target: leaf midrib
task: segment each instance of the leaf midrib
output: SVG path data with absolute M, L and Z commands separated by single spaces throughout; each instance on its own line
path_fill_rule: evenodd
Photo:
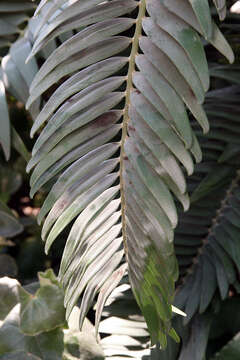
M 123 242 L 126 258 L 128 253 L 127 249 L 126 236 L 126 221 L 125 214 L 126 202 L 125 197 L 123 176 L 124 164 L 124 156 L 125 158 L 124 146 L 127 136 L 127 128 L 129 120 L 129 115 L 130 95 L 133 88 L 133 82 L 132 80 L 135 69 L 135 58 L 138 53 L 139 45 L 139 40 L 142 34 L 142 21 L 145 16 L 146 10 L 146 0 L 140 0 L 139 5 L 139 10 L 138 15 L 136 19 L 136 26 L 134 35 L 132 39 L 132 47 L 129 59 L 129 65 L 127 77 L 127 83 L 125 99 L 124 113 L 123 117 L 122 134 L 121 142 L 120 165 L 120 187 L 121 201 L 122 223 L 122 228 Z

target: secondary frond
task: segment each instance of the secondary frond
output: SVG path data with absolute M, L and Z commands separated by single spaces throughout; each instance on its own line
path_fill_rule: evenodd
M 176 297 L 176 304 L 182 308 L 188 315 L 188 321 L 196 312 L 203 313 L 211 303 L 218 288 L 222 300 L 227 298 L 230 286 L 238 285 L 238 275 L 240 260 L 239 245 L 240 201 L 240 185 L 239 162 L 240 147 L 239 134 L 239 85 L 226 87 L 209 93 L 207 99 L 205 107 L 211 124 L 211 132 L 204 138 L 199 134 L 203 152 L 203 163 L 198 165 L 195 173 L 189 181 L 189 188 L 192 194 L 191 198 L 192 202 L 190 214 L 183 214 L 180 218 L 180 226 L 176 229 L 175 246 L 180 268 L 183 284 L 179 287 Z M 220 67 L 223 72 L 219 74 L 220 69 L 218 67 L 211 72 L 227 79 L 229 75 L 227 69 Z

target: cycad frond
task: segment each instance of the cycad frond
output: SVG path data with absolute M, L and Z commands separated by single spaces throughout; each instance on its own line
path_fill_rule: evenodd
M 39 12 L 48 6 L 44 21 L 35 34 L 34 55 L 57 36 L 62 36 L 67 32 L 78 29 L 77 33 L 69 38 L 50 55 L 37 74 L 31 86 L 28 107 L 58 81 L 62 83 L 46 103 L 33 126 L 32 135 L 46 123 L 33 149 L 33 155 L 27 170 L 34 168 L 31 178 L 32 196 L 44 185 L 55 182 L 40 212 L 39 221 L 47 214 L 42 234 L 47 250 L 65 227 L 73 223 L 66 243 L 60 270 L 60 276 L 66 292 L 65 302 L 68 316 L 81 295 L 81 324 L 96 295 L 119 266 L 125 253 L 132 288 L 147 323 L 153 344 L 160 340 L 162 347 L 166 346 L 166 334 L 179 339 L 171 325 L 174 284 L 178 277 L 178 269 L 173 246 L 173 231 L 178 222 L 175 199 L 179 200 L 186 210 L 190 204 L 186 191 L 185 172 L 192 175 L 194 167 L 193 157 L 198 163 L 201 159 L 201 151 L 195 135 L 190 125 L 185 105 L 192 113 L 204 131 L 208 132 L 208 121 L 202 106 L 209 83 L 208 68 L 201 39 L 198 34 L 202 35 L 232 62 L 233 56 L 231 49 L 211 18 L 208 1 L 144 0 L 114 0 L 110 1 L 94 0 L 69 2 L 61 1 L 57 10 L 55 2 L 42 0 Z
M 210 304 L 217 289 L 224 300 L 228 295 L 230 285 L 234 286 L 236 281 L 240 263 L 239 242 L 240 209 L 239 164 L 240 145 L 239 136 L 239 86 L 230 86 L 219 90 L 210 92 L 207 98 L 205 108 L 210 120 L 211 130 L 204 140 L 199 133 L 203 154 L 203 163 L 197 166 L 195 174 L 189 182 L 189 188 L 192 193 L 191 213 L 180 216 L 180 225 L 176 230 L 175 242 L 177 255 L 184 284 L 179 288 L 176 298 L 176 303 L 183 308 L 188 315 L 188 321 L 197 312 L 203 313 Z M 222 67 L 220 77 L 230 78 L 227 70 Z M 218 68 L 211 73 L 219 74 Z

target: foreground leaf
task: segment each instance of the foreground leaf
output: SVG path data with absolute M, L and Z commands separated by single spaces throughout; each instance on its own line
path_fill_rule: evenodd
M 208 66 L 199 34 L 209 41 L 232 62 L 234 58 L 232 51 L 220 31 L 212 21 L 208 1 L 144 0 L 135 1 L 118 0 L 108 1 L 94 0 L 69 3 L 60 0 L 59 6 L 42 1 L 37 11 L 39 15 L 46 9 L 44 21 L 40 23 L 31 55 L 35 55 L 58 36 L 76 29 L 75 35 L 71 36 L 48 57 L 31 84 L 27 108 L 56 83 L 61 82 L 36 119 L 31 133 L 41 130 L 32 152 L 32 156 L 27 169 L 34 169 L 30 181 L 32 197 L 41 187 L 54 179 L 54 183 L 46 199 L 39 216 L 40 223 L 46 215 L 42 235 L 48 250 L 61 232 L 71 224 L 62 259 L 59 275 L 65 290 L 65 303 L 69 317 L 80 296 L 80 327 L 96 295 L 100 292 L 100 301 L 105 288 L 121 265 L 123 256 L 128 265 L 129 277 L 133 292 L 146 320 L 151 336 L 152 343 L 160 342 L 162 347 L 166 347 L 168 334 L 177 341 L 180 341 L 171 324 L 175 282 L 178 277 L 178 269 L 173 246 L 173 232 L 178 220 L 175 202 L 177 198 L 185 210 L 190 206 L 186 188 L 185 173 L 192 175 L 194 168 L 194 161 L 201 162 L 201 151 L 196 137 L 190 124 L 185 106 L 191 111 L 205 133 L 210 127 L 202 105 L 209 84 Z M 99 322 L 101 306 L 96 318 Z M 53 16 L 57 8 L 62 10 Z
M 18 293 L 18 289 L 20 285 L 17 280 L 8 278 L 9 277 L 4 277 L 0 279 L 0 320 L 3 320 L 14 306 L 18 303 L 19 299 Z
M 63 350 L 63 334 L 61 329 L 53 330 L 49 332 L 34 336 L 25 336 L 21 331 L 19 327 L 20 317 L 20 304 L 17 304 L 11 311 L 5 319 L 0 329 L 0 356 L 16 360 L 19 359 L 20 354 L 22 357 L 21 351 L 26 353 L 30 353 L 32 357 L 29 359 L 54 360 L 60 360 Z
M 63 291 L 57 283 L 56 279 L 51 280 L 54 274 L 46 274 L 46 278 L 40 282 L 40 287 L 33 296 L 21 287 L 19 289 L 19 298 L 21 306 L 20 317 L 20 328 L 22 332 L 26 335 L 37 335 L 41 333 L 49 331 L 62 326 L 65 321 L 65 310 L 63 304 Z

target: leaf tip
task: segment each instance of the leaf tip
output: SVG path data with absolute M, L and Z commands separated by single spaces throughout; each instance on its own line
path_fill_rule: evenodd
M 173 312 L 184 317 L 187 317 L 187 314 L 183 312 L 183 311 L 172 305 L 172 312 Z

